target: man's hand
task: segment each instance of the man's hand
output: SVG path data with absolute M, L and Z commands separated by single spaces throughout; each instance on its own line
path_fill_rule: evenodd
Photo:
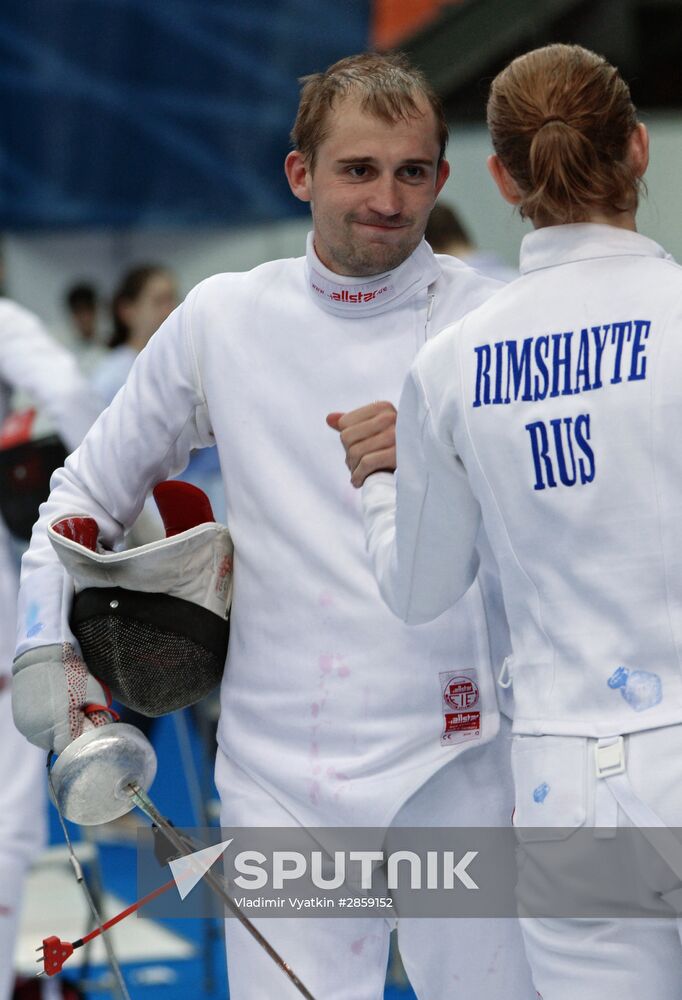
M 98 681 L 89 673 L 85 664 L 71 645 L 66 643 L 39 647 L 27 651 L 13 662 L 12 703 L 15 726 L 30 742 L 46 750 L 52 750 L 58 754 L 71 742 L 87 729 L 109 723 L 114 712 L 107 711 L 110 698 Z
M 379 401 L 345 413 L 332 412 L 325 418 L 328 425 L 339 432 L 346 454 L 346 463 L 351 473 L 351 483 L 358 489 L 369 474 L 379 471 L 394 471 L 396 466 L 395 431 L 397 412 L 391 402 Z

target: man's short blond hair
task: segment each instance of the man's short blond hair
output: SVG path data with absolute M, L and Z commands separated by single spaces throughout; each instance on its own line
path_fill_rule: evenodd
M 423 98 L 434 112 L 439 148 L 439 160 L 444 157 L 448 136 L 448 129 L 442 102 L 421 71 L 412 66 L 403 54 L 387 54 L 366 53 L 341 59 L 322 73 L 313 74 L 300 78 L 301 92 L 298 112 L 291 134 L 292 144 L 302 154 L 309 168 L 314 166 L 317 149 L 328 133 L 329 112 L 337 101 L 352 93 L 360 95 L 361 109 L 381 119 L 392 123 L 423 115 L 418 99 Z

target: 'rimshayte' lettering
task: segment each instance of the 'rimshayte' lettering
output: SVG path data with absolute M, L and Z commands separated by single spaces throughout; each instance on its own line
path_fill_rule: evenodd
M 570 331 L 525 338 L 522 342 L 507 340 L 474 348 L 477 360 L 474 407 L 485 405 L 505 405 L 520 399 L 529 402 L 595 390 L 605 385 L 640 380 L 646 377 L 646 342 L 649 336 L 650 322 L 646 320 L 628 320 Z
M 504 340 L 475 347 L 476 365 L 475 393 L 472 407 L 507 405 L 519 401 L 532 403 L 551 398 L 595 391 L 607 385 L 624 384 L 644 380 L 647 373 L 646 351 L 651 325 L 649 320 L 636 319 L 589 326 L 578 330 L 528 337 L 520 341 Z M 548 421 L 536 420 L 524 425 L 528 433 L 535 476 L 534 491 L 594 482 L 597 466 L 594 449 L 591 444 L 591 417 L 589 412 Z

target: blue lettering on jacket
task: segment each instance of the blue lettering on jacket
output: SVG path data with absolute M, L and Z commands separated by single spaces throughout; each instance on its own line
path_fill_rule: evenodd
M 527 337 L 520 341 L 508 340 L 475 346 L 476 372 L 473 406 L 508 405 L 517 401 L 531 402 L 600 389 L 606 383 L 613 385 L 645 379 L 647 371 L 646 351 L 651 327 L 649 320 L 633 319 L 534 337 Z
M 604 386 L 643 380 L 647 377 L 647 349 L 651 328 L 650 320 L 634 319 L 584 327 L 577 331 L 565 331 L 475 346 L 476 368 L 474 407 L 511 404 L 518 401 L 529 403 L 597 390 Z M 533 489 L 537 491 L 564 486 L 586 485 L 594 481 L 596 470 L 595 452 L 591 442 L 591 418 L 589 412 L 574 416 L 531 421 L 524 425 L 529 437 L 534 477 Z
M 478 407 L 482 405 L 486 405 L 490 403 L 490 377 L 491 355 L 490 346 L 486 344 L 479 347 L 473 348 L 477 357 L 476 390 L 473 406 Z
M 530 436 L 532 458 L 535 477 L 534 490 L 542 490 L 555 487 L 560 483 L 565 486 L 574 486 L 578 481 L 582 486 L 593 481 L 595 474 L 595 459 L 593 450 L 590 444 L 590 418 L 588 414 L 581 414 L 575 420 L 571 417 L 556 418 L 548 422 L 550 431 L 544 421 L 537 421 L 524 425 Z M 579 457 L 576 463 L 576 453 Z

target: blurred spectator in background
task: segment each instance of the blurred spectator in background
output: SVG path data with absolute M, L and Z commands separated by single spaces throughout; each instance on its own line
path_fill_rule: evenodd
M 63 296 L 63 305 L 67 322 L 54 330 L 55 337 L 74 354 L 82 372 L 89 375 L 104 356 L 106 350 L 98 337 L 101 303 L 96 287 L 88 281 L 80 281 L 67 288 Z
M 74 328 L 77 332 L 80 339 L 85 343 L 94 343 L 97 338 L 97 318 L 98 302 L 97 293 L 93 285 L 83 283 L 79 283 L 68 289 L 65 298 L 66 306 Z
M 18 576 L 16 560 L 3 514 L 0 518 L 0 745 L 2 749 L 0 756 L 0 1000 L 8 1000 L 14 980 L 13 961 L 21 898 L 26 871 L 44 841 L 45 805 L 45 753 L 27 742 L 14 727 L 10 699 L 11 670 L 15 637 Z M 51 337 L 36 316 L 7 299 L 0 299 L 0 423 L 4 423 L 9 414 L 11 397 L 16 390 L 22 390 L 33 402 L 38 411 L 49 419 L 68 450 L 75 448 L 97 414 L 97 408 L 72 356 Z M 49 469 L 40 470 L 41 455 L 23 461 L 24 478 L 31 479 L 44 472 L 45 498 L 48 490 Z M 22 624 L 38 636 L 43 628 L 39 609 L 36 605 L 27 612 L 36 619 Z M 28 430 L 32 420 L 15 419 L 15 442 L 19 439 L 21 426 Z M 38 519 L 37 502 L 29 520 Z M 0 512 L 7 497 L 0 494 Z
M 518 271 L 507 265 L 493 252 L 479 251 L 460 218 L 452 207 L 442 202 L 437 202 L 432 211 L 425 232 L 425 238 L 435 253 L 450 255 L 464 261 L 478 272 L 501 281 L 509 282 L 518 277 Z
M 108 345 L 110 350 L 92 372 L 92 385 L 105 404 L 109 405 L 123 384 L 139 352 L 144 348 L 154 332 L 169 315 L 177 305 L 177 290 L 175 278 L 168 268 L 154 264 L 135 267 L 125 273 L 114 293 L 111 305 L 114 329 Z

